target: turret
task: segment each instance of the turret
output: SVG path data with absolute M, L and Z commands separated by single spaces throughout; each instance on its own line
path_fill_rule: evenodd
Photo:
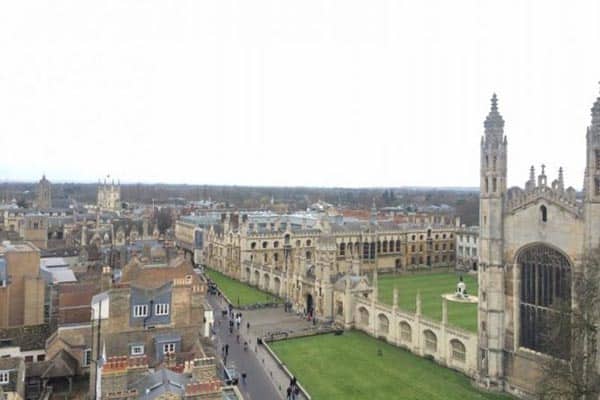
M 503 208 L 507 184 L 507 140 L 504 134 L 504 121 L 498 110 L 498 101 L 495 93 L 491 100 L 491 109 L 484 123 L 485 133 L 481 141 L 480 195 L 479 286 L 480 306 L 478 310 L 480 356 L 478 357 L 479 381 L 491 389 L 502 390 L 503 382 L 504 304 L 504 268 L 502 256 L 503 242 Z M 528 186 L 535 186 L 533 171 Z
M 587 251 L 600 246 L 600 224 L 599 220 L 600 212 L 600 95 L 596 100 L 591 109 L 591 125 L 588 127 L 586 137 L 586 163 L 584 185 L 584 189 L 585 195 L 584 200 L 585 239 L 585 251 Z
M 507 140 L 503 130 L 504 126 L 504 120 L 498 111 L 497 96 L 494 94 L 491 100 L 491 109 L 484 123 L 485 133 L 481 143 L 481 198 L 500 198 L 506 192 Z

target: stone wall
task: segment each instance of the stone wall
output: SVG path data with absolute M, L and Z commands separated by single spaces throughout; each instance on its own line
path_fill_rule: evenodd
M 371 336 L 385 340 L 389 343 L 406 349 L 419 356 L 432 358 L 439 365 L 457 370 L 474 379 L 477 372 L 477 334 L 455 327 L 448 325 L 446 307 L 444 306 L 443 318 L 442 322 L 432 320 L 420 315 L 420 312 L 412 313 L 379 302 L 371 301 L 355 296 L 353 300 L 354 314 L 354 328 L 363 331 Z

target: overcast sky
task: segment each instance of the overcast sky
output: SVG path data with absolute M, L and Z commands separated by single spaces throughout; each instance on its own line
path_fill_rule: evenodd
M 280 1 L 118 0 L 112 1 L 44 0 L 0 2 L 0 180 L 37 180 L 45 172 L 51 181 L 94 181 L 109 174 L 126 182 L 157 182 L 252 185 L 381 186 L 477 186 L 479 182 L 479 143 L 492 92 L 497 91 L 509 144 L 509 185 L 524 185 L 530 164 L 546 164 L 550 182 L 556 177 L 558 166 L 564 166 L 566 183 L 581 189 L 585 156 L 585 130 L 590 122 L 590 109 L 600 90 L 600 1 L 389 1 L 366 0 Z

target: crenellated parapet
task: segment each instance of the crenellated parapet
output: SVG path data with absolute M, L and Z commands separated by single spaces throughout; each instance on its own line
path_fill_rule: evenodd
M 519 209 L 526 207 L 542 198 L 559 206 L 579 217 L 583 217 L 583 211 L 581 206 L 576 199 L 576 190 L 572 187 L 564 188 L 563 168 L 559 168 L 558 178 L 553 181 L 549 185 L 545 171 L 545 166 L 542 164 L 542 172 L 535 180 L 535 170 L 533 165 L 530 170 L 530 178 L 525 184 L 525 188 L 513 187 L 508 190 L 505 205 L 504 203 L 505 212 L 512 213 Z

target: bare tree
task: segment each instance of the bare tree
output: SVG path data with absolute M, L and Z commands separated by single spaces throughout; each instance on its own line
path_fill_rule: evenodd
M 542 364 L 543 377 L 540 383 L 539 397 L 545 400 L 562 399 L 585 400 L 598 399 L 600 395 L 600 378 L 598 366 L 598 330 L 600 326 L 600 250 L 596 250 L 590 252 L 584 259 L 581 267 L 572 271 L 572 301 L 554 305 L 554 310 L 546 315 L 544 326 L 545 335 L 543 339 L 545 352 L 550 354 Z

